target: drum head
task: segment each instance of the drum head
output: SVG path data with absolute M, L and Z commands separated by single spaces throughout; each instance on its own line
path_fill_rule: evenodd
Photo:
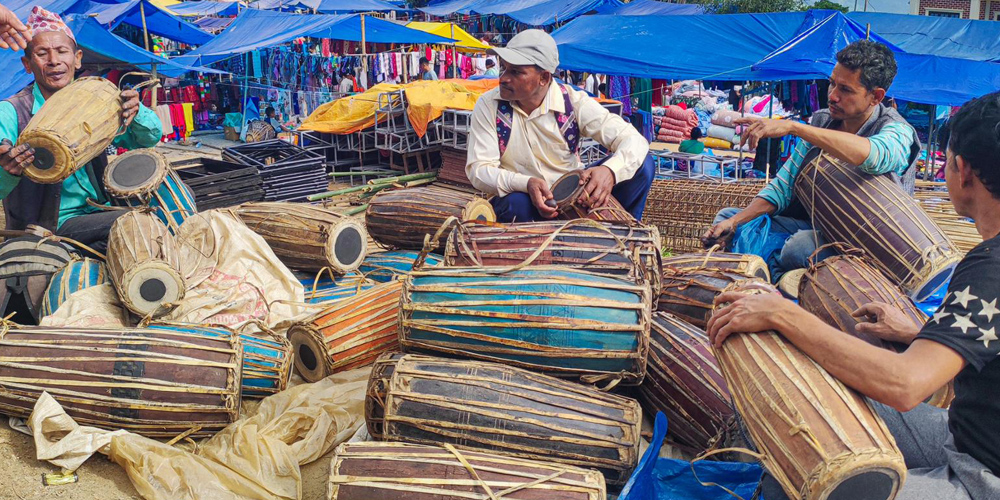
M 328 245 L 332 245 L 332 249 L 328 248 L 328 255 L 332 254 L 332 259 L 335 270 L 344 273 L 355 270 L 360 266 L 367 253 L 367 234 L 358 223 L 352 221 L 348 224 L 341 224 L 330 238 Z
M 46 148 L 42 147 L 35 148 L 33 167 L 39 170 L 47 170 L 53 167 L 56 161 L 53 153 Z
M 121 156 L 109 165 L 105 180 L 108 188 L 114 194 L 133 194 L 139 192 L 148 192 L 158 187 L 164 176 L 166 167 L 165 163 L 159 155 L 151 151 L 145 150 L 138 150 Z
M 893 498 L 899 486 L 899 478 L 894 471 L 877 469 L 863 472 L 857 475 L 848 478 L 835 487 L 825 499 L 830 500 L 856 500 L 860 499 L 871 500 L 888 500 Z
M 496 215 L 491 203 L 481 198 L 477 198 L 466 206 L 463 216 L 463 220 L 473 220 L 481 222 L 496 222 Z
M 943 286 L 949 281 L 954 271 L 954 263 L 946 268 L 939 270 L 936 274 L 932 276 L 921 286 L 916 289 L 912 295 L 913 300 L 918 303 L 926 301 L 932 296 Z
M 157 311 L 165 304 L 174 304 L 184 296 L 184 286 L 183 281 L 177 272 L 162 262 L 150 262 L 152 263 L 141 264 L 124 277 L 122 285 L 125 292 L 122 298 L 124 303 L 129 309 L 137 314 L 144 316 Z
M 320 332 L 309 326 L 303 325 L 295 325 L 290 329 L 288 334 L 294 354 L 294 365 L 296 370 L 306 382 L 316 382 L 330 374 L 327 368 L 326 355 L 326 347 L 322 340 L 322 336 Z
M 579 187 L 580 179 L 582 174 L 578 171 L 574 171 L 566 174 L 559 178 L 552 186 L 550 190 L 557 205 L 561 205 L 569 200 L 576 192 Z

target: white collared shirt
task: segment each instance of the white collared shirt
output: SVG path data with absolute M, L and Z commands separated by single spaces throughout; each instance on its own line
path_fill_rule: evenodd
M 554 80 L 542 105 L 528 115 L 514 103 L 511 135 L 503 157 L 500 156 L 496 122 L 497 109 L 500 98 L 499 87 L 482 95 L 476 104 L 472 116 L 469 137 L 466 172 L 473 185 L 483 192 L 505 196 L 513 192 L 526 192 L 529 178 L 542 178 L 550 185 L 566 172 L 583 167 L 577 155 L 571 152 L 560 130 L 554 112 L 565 113 L 565 99 Z M 567 88 L 580 130 L 581 136 L 593 139 L 613 153 L 604 164 L 614 173 L 617 183 L 631 178 L 642 164 L 649 149 L 649 144 L 635 128 L 620 117 L 610 113 L 594 99 L 583 92 Z

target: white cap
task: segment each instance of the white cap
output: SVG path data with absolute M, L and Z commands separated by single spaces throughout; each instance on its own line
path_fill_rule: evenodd
M 555 41 L 548 33 L 537 29 L 529 29 L 521 32 L 512 38 L 504 48 L 498 48 L 488 49 L 488 53 L 497 55 L 506 63 L 519 66 L 526 65 L 535 65 L 549 72 L 555 72 L 559 65 L 558 49 Z

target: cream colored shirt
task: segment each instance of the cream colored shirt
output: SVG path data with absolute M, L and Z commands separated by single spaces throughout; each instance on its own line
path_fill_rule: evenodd
M 565 113 L 564 97 L 554 81 L 543 104 L 528 115 L 514 103 L 511 135 L 503 157 L 500 156 L 496 123 L 496 115 L 499 99 L 499 88 L 493 89 L 480 97 L 473 111 L 469 136 L 466 172 L 473 185 L 483 192 L 505 196 L 513 192 L 526 192 L 529 178 L 542 178 L 550 185 L 563 174 L 583 167 L 578 156 L 571 152 L 559 128 L 554 112 Z M 649 144 L 635 128 L 620 117 L 610 113 L 586 93 L 568 88 L 582 137 L 592 138 L 613 153 L 604 164 L 614 173 L 616 182 L 631 179 L 644 160 L 649 150 Z

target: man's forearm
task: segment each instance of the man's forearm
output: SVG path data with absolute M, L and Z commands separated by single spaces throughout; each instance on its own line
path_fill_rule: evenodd
M 860 165 L 868 159 L 871 149 L 871 143 L 867 138 L 844 132 L 816 127 L 797 122 L 792 125 L 792 134 L 821 149 L 828 154 L 854 165 Z
M 760 216 L 766 214 L 773 214 L 777 210 L 776 206 L 764 199 L 756 196 L 751 203 L 745 208 L 732 218 L 733 224 L 740 225 L 755 219 Z

